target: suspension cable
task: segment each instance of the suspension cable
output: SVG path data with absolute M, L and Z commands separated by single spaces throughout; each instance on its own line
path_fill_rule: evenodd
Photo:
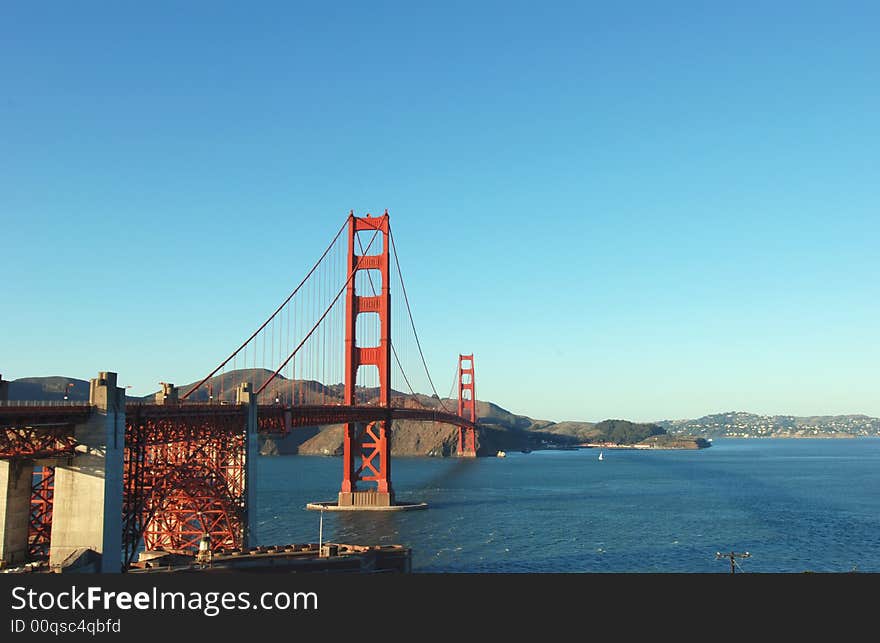
M 232 359 L 272 321 L 278 313 L 296 294 L 311 276 L 321 263 L 331 249 L 336 243 L 345 228 L 348 224 L 348 218 L 344 223 L 321 256 L 301 282 L 272 314 L 247 340 L 208 375 L 201 381 L 184 395 L 181 399 L 186 400 L 193 392 L 197 390 L 220 369 L 222 368 Z
M 393 339 L 390 343 L 393 355 L 409 390 L 412 395 L 417 395 L 411 385 L 399 358 Z M 371 290 L 374 296 L 378 295 L 369 271 L 366 271 Z M 361 255 L 364 256 L 366 251 L 364 249 L 359 237 L 357 237 L 357 242 L 361 252 Z M 389 381 L 389 389 L 391 389 Z
M 454 375 L 452 384 L 450 388 L 449 394 L 446 399 L 452 399 L 452 394 L 455 389 L 455 386 L 459 379 L 460 366 L 457 365 Z
M 389 235 L 399 278 L 407 310 L 415 338 L 418 351 L 433 393 L 439 399 L 443 408 L 449 412 L 448 408 L 443 404 L 443 400 L 439 398 L 437 391 L 430 374 L 419 339 L 414 322 L 401 270 L 391 227 L 389 221 Z
M 254 394 L 259 395 L 266 387 L 281 371 L 302 347 L 330 312 L 357 272 L 363 260 L 363 256 L 358 259 L 357 264 L 350 273 L 337 294 L 327 308 L 308 333 L 294 350 L 285 360 L 267 381 Z M 374 233 L 367 247 L 368 251 L 379 231 L 378 228 Z

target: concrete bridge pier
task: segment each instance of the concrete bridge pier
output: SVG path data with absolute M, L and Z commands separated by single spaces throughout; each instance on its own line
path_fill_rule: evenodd
M 179 389 L 172 383 L 161 382 L 162 390 L 155 394 L 155 403 L 159 405 L 164 405 L 177 404 L 179 401 Z
M 104 573 L 120 573 L 122 565 L 123 460 L 125 424 L 125 390 L 117 386 L 117 373 L 102 372 L 90 384 L 90 403 L 96 407 L 87 423 L 75 427 L 75 436 L 78 444 L 76 454 L 65 464 L 58 463 L 55 472 L 52 533 L 49 559 L 50 568 L 60 568 L 69 558 L 89 549 L 101 554 L 98 571 Z
M 27 460 L 0 461 L 0 568 L 21 565 L 27 561 L 28 547 L 28 536 L 33 468 L 33 461 Z
M 241 405 L 247 405 L 247 421 L 245 449 L 245 486 L 246 512 L 244 524 L 245 531 L 243 540 L 245 548 L 258 546 L 257 529 L 257 496 L 256 492 L 257 470 L 259 455 L 258 413 L 257 396 L 250 382 L 242 382 L 236 392 L 236 402 Z

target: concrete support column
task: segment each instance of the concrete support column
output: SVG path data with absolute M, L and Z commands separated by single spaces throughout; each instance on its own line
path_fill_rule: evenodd
M 28 460 L 8 461 L 0 461 L 0 568 L 23 564 L 27 560 L 28 546 L 28 535 L 33 466 L 33 462 Z
M 87 423 L 76 427 L 77 451 L 67 465 L 56 466 L 52 534 L 50 549 L 50 567 L 58 568 L 66 561 L 90 549 L 102 555 L 98 571 L 105 573 L 121 572 L 122 550 L 123 459 L 125 423 L 125 390 L 117 386 L 117 373 L 102 372 L 90 384 L 90 401 L 96 408 Z
M 160 405 L 171 404 L 175 404 L 179 402 L 179 389 L 172 383 L 161 382 L 162 391 L 155 393 L 155 403 Z
M 247 425 L 245 463 L 245 498 L 246 496 L 244 547 L 256 547 L 258 543 L 257 532 L 257 496 L 256 492 L 257 470 L 259 456 L 257 396 L 253 391 L 252 383 L 241 383 L 236 392 L 236 400 L 238 404 L 247 405 Z

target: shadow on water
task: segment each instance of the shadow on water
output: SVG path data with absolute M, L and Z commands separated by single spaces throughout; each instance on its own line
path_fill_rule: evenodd
M 426 519 L 423 513 L 446 509 L 467 503 L 464 499 L 460 502 L 434 499 L 432 492 L 438 489 L 450 487 L 462 482 L 469 474 L 478 470 L 475 459 L 463 458 L 451 461 L 438 461 L 433 458 L 413 458 L 406 461 L 416 464 L 420 461 L 427 465 L 440 466 L 440 471 L 423 481 L 411 481 L 403 488 L 395 484 L 398 502 L 423 502 L 428 500 L 428 508 L 424 510 L 401 512 L 340 512 L 332 514 L 331 522 L 333 537 L 343 542 L 348 537 L 352 542 L 395 543 L 408 543 L 406 535 L 407 527 L 414 524 L 423 524 Z
M 428 489 L 449 486 L 454 482 L 461 481 L 465 475 L 474 472 L 477 465 L 477 458 L 453 458 L 451 462 L 444 461 L 440 461 L 440 465 L 444 465 L 438 473 L 431 478 L 411 488 L 408 492 L 415 493 Z M 427 463 L 434 463 L 436 459 L 430 458 L 419 458 Z
M 341 542 L 350 542 L 364 544 L 379 544 L 398 543 L 399 535 L 403 514 L 399 512 L 339 512 L 334 515 L 334 537 Z

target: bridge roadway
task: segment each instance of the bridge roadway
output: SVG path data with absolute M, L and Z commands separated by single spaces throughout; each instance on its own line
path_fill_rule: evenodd
M 77 443 L 73 436 L 76 425 L 87 420 L 95 408 L 88 404 L 44 405 L 8 403 L 0 407 L 0 459 L 62 457 L 73 453 Z M 439 422 L 466 428 L 476 428 L 472 422 L 455 414 L 430 409 L 397 407 L 329 405 L 308 405 L 289 407 L 277 405 L 260 405 L 257 413 L 260 432 L 270 434 L 285 433 L 292 428 L 353 422 L 362 423 L 384 420 L 406 420 Z M 199 403 L 155 404 L 127 402 L 126 424 L 148 422 L 150 426 L 148 441 L 152 443 L 181 440 L 181 428 L 211 425 L 220 431 L 234 432 L 245 428 L 247 417 L 247 407 L 243 405 L 205 404 Z
M 258 418 L 284 418 L 286 413 L 290 412 L 290 427 L 296 427 L 346 423 L 351 422 L 366 423 L 382 420 L 410 420 L 439 422 L 467 428 L 477 428 L 472 422 L 455 414 L 429 409 L 397 407 L 328 405 L 299 406 L 283 408 L 279 406 L 266 406 L 258 407 Z M 260 432 L 272 432 L 263 426 L 261 421 Z
M 76 425 L 86 422 L 93 411 L 93 407 L 86 403 L 59 405 L 14 404 L 5 403 L 0 406 L 0 460 L 20 458 L 34 459 L 72 455 L 76 445 L 74 434 Z

